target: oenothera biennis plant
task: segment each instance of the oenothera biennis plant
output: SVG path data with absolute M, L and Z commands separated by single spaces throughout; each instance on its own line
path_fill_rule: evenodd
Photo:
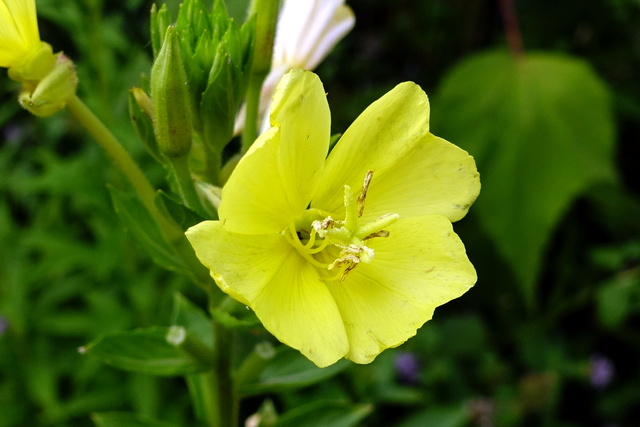
M 402 83 L 368 107 L 344 134 L 328 156 L 330 136 L 330 113 L 323 85 L 314 73 L 295 69 L 284 76 L 275 92 L 270 120 L 271 128 L 262 134 L 239 163 L 223 189 L 218 221 L 205 221 L 186 231 L 198 257 L 224 292 L 253 309 L 266 328 L 282 342 L 298 350 L 321 368 L 332 364 L 344 357 L 358 363 L 370 363 L 381 351 L 402 344 L 432 317 L 435 308 L 465 293 L 476 282 L 476 274 L 451 223 L 464 217 L 480 190 L 479 176 L 473 158 L 460 148 L 429 133 L 429 105 L 427 95 L 413 82 Z

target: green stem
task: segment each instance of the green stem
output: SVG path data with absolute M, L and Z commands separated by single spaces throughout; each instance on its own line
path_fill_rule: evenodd
M 262 85 L 271 68 L 272 55 L 279 9 L 279 0 L 252 0 L 250 14 L 256 14 L 255 41 L 251 70 L 246 96 L 246 115 L 242 143 L 242 150 L 245 154 L 258 136 L 258 126 L 260 99 Z
M 145 207 L 164 232 L 169 242 L 173 243 L 181 237 L 183 233 L 179 226 L 171 221 L 162 214 L 155 203 L 156 192 L 129 154 L 110 131 L 78 97 L 74 96 L 67 103 L 67 109 L 75 118 L 96 140 L 107 153 L 122 172 L 133 187 Z
M 193 282 L 209 292 L 213 287 L 207 269 L 198 261 L 192 248 L 189 244 L 180 226 L 171 219 L 163 214 L 155 203 L 156 192 L 130 155 L 108 129 L 78 97 L 75 96 L 67 101 L 67 109 L 75 118 L 96 140 L 107 153 L 122 172 L 135 190 L 142 203 L 159 227 L 168 243 L 172 245 L 188 267 Z
M 246 100 L 246 109 L 245 126 L 242 139 L 242 150 L 245 154 L 258 137 L 258 126 L 261 90 L 266 75 L 257 75 L 253 74 L 250 78 L 247 89 Z
M 239 404 L 232 374 L 233 369 L 231 356 L 232 338 L 232 331 L 219 323 L 214 321 L 214 326 L 216 338 L 216 356 L 213 379 L 215 383 L 211 385 L 216 388 L 217 403 L 219 410 L 219 423 L 217 427 L 238 426 L 238 420 Z
M 168 164 L 174 177 L 179 195 L 184 204 L 203 218 L 207 218 L 209 216 L 205 212 L 199 197 L 196 191 L 193 179 L 189 167 L 189 158 L 188 154 L 183 156 L 168 158 Z
M 232 346 L 232 331 L 214 320 L 212 320 L 214 335 L 214 356 L 212 362 L 212 370 L 202 375 L 200 384 L 201 388 L 196 406 L 202 409 L 201 418 L 209 427 L 234 427 L 238 425 L 239 402 L 235 385 L 231 356 Z M 209 292 L 209 299 L 210 310 L 220 306 L 213 292 Z
M 244 385 L 254 382 L 262 372 L 268 363 L 275 355 L 275 348 L 268 342 L 263 342 L 256 345 L 253 352 L 246 357 L 237 371 L 235 378 L 237 386 L 241 387 Z
M 218 130 L 209 126 L 205 126 L 204 132 L 201 136 L 201 140 L 204 145 L 204 149 L 206 153 L 206 160 L 204 176 L 207 178 L 207 182 L 218 185 L 219 184 L 222 154 L 216 147 L 222 146 L 219 141 L 216 140 Z

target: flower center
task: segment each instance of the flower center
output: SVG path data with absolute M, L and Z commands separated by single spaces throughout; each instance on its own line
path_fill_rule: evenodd
M 319 269 L 327 279 L 343 281 L 349 272 L 355 268 L 361 263 L 370 263 L 374 258 L 375 254 L 374 250 L 366 245 L 367 241 L 374 238 L 389 237 L 389 232 L 384 229 L 399 219 L 399 214 L 387 214 L 369 223 L 361 223 L 360 219 L 364 211 L 367 192 L 373 176 L 373 171 L 367 171 L 361 190 L 357 198 L 349 185 L 344 185 L 344 196 L 345 216 L 344 220 L 336 220 L 327 213 L 319 209 L 308 209 L 301 218 L 292 222 L 284 234 L 287 239 L 307 261 Z

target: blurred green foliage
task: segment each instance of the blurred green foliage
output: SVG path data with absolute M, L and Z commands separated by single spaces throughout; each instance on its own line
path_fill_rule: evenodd
M 331 372 L 334 377 L 299 389 L 265 388 L 265 394 L 246 398 L 241 409 L 244 418 L 259 410 L 267 396 L 279 412 L 300 407 L 280 419 L 283 425 L 301 425 L 298 416 L 311 417 L 321 425 L 403 426 L 530 426 L 635 425 L 640 414 L 640 333 L 640 189 L 638 175 L 640 120 L 640 4 L 637 0 L 515 1 L 526 51 L 544 52 L 558 64 L 580 64 L 574 75 L 550 66 L 537 70 L 536 83 L 522 87 L 530 100 L 553 95 L 555 102 L 535 106 L 546 117 L 522 134 L 514 122 L 533 101 L 514 106 L 507 55 L 487 52 L 506 47 L 498 2 L 483 0 L 448 0 L 412 1 L 352 0 L 357 26 L 317 70 L 329 95 L 335 133 L 344 131 L 361 110 L 399 82 L 413 79 L 432 97 L 432 132 L 468 149 L 477 158 L 485 188 L 469 216 L 456 225 L 480 276 L 477 285 L 464 297 L 439 309 L 433 319 L 402 347 L 382 353 L 374 363 Z M 153 377 L 119 371 L 80 354 L 76 349 L 102 335 L 159 325 L 171 326 L 172 299 L 178 290 L 200 305 L 205 299 L 182 278 L 157 268 L 116 217 L 105 182 L 119 189 L 126 185 L 98 147 L 64 113 L 38 121 L 17 107 L 15 85 L 1 78 L 0 215 L 0 427 L 35 426 L 154 425 L 153 418 L 182 426 L 195 425 L 186 383 L 177 379 Z M 42 0 L 38 2 L 42 38 L 77 61 L 80 80 L 79 93 L 120 138 L 154 183 L 162 182 L 164 171 L 152 160 L 136 138 L 127 113 L 128 89 L 140 83 L 141 73 L 149 73 L 152 56 L 148 24 L 150 1 Z M 316 376 L 296 359 L 256 381 L 283 381 L 278 372 Z M 472 67 L 479 57 L 496 61 L 481 73 Z M 229 0 L 231 15 L 242 17 L 241 1 Z M 134 419 L 122 412 L 143 413 Z M 174 12 L 178 1 L 166 1 Z M 241 349 L 250 353 L 253 342 Z

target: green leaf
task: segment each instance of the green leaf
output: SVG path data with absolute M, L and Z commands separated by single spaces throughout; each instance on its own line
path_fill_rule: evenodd
M 278 349 L 276 355 L 268 363 L 255 383 L 238 386 L 240 395 L 253 395 L 268 392 L 279 391 L 304 387 L 327 379 L 337 374 L 350 366 L 350 362 L 343 359 L 335 364 L 325 368 L 319 368 L 299 353 L 284 346 Z
M 205 312 L 194 304 L 184 296 L 177 292 L 174 296 L 174 304 L 173 309 L 172 324 L 184 327 L 190 333 L 197 337 L 206 345 L 212 349 L 214 345 L 214 333 L 211 319 L 205 313 Z
M 215 378 L 215 374 L 211 371 L 198 374 L 192 374 L 185 377 L 189 391 L 193 408 L 197 419 L 205 421 L 211 409 L 206 405 L 214 399 L 211 395 L 211 385 Z
M 171 17 L 166 5 L 164 3 L 158 11 L 157 6 L 154 2 L 151 11 L 150 22 L 151 39 L 153 52 L 155 57 L 157 56 L 164 41 L 164 37 L 168 26 L 171 25 Z
M 634 275 L 622 275 L 607 283 L 598 291 L 597 298 L 597 312 L 601 323 L 607 327 L 614 329 L 621 325 L 633 311 L 640 295 L 640 278 Z
M 109 185 L 109 187 L 114 207 L 116 212 L 126 227 L 142 247 L 158 265 L 170 270 L 180 272 L 188 272 L 182 261 L 176 253 L 172 246 L 167 243 L 157 225 L 142 204 L 137 198 L 119 190 Z
M 153 327 L 155 328 L 142 329 L 126 332 L 121 332 L 105 335 L 80 349 L 81 353 L 96 357 L 104 363 L 124 370 L 159 376 L 175 376 L 201 372 L 210 368 L 196 359 L 167 341 L 166 337 L 169 332 L 169 328 Z
M 516 60 L 503 51 L 481 53 L 463 62 L 445 78 L 433 107 L 434 132 L 465 149 L 476 158 L 482 181 L 482 192 L 472 209 L 495 242 L 502 255 L 509 263 L 520 282 L 524 299 L 529 306 L 535 305 L 535 288 L 545 248 L 555 227 L 574 199 L 595 183 L 615 180 L 613 157 L 614 131 L 609 95 L 606 87 L 585 62 L 565 56 L 539 53 L 527 54 Z
M 261 323 L 253 311 L 247 311 L 242 318 L 235 313 L 231 313 L 220 309 L 215 308 L 210 312 L 215 321 L 230 329 L 243 329 L 254 328 L 261 324 Z
M 208 218 L 204 218 L 198 215 L 198 214 L 170 196 L 162 190 L 158 190 L 155 202 L 159 209 L 173 218 L 175 222 L 179 224 L 185 230 L 192 226 L 197 224 Z
M 279 418 L 276 427 L 296 427 L 300 426 L 311 427 L 349 427 L 356 426 L 374 410 L 372 404 L 352 404 L 344 402 L 318 401 L 299 407 L 287 412 Z
M 121 412 L 112 412 L 108 413 L 95 413 L 91 415 L 91 419 L 97 427 L 178 427 L 177 425 L 157 420 L 136 414 Z

